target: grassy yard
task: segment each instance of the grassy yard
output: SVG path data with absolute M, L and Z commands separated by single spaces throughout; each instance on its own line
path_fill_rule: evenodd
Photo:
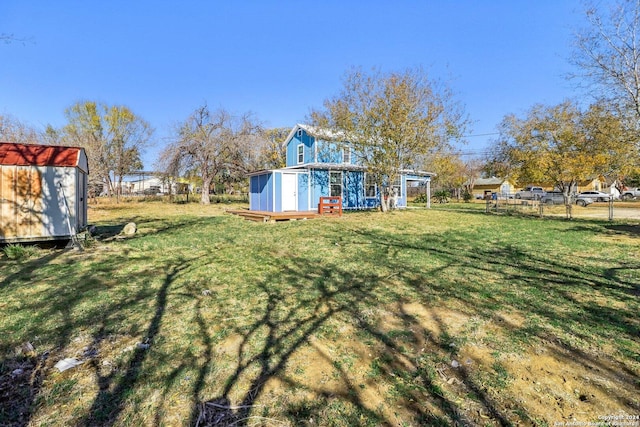
M 378 425 L 552 425 L 561 421 L 594 422 L 611 415 L 640 416 L 640 224 L 488 215 L 478 211 L 409 210 L 385 215 L 374 212 L 350 213 L 341 218 L 266 224 L 249 222 L 223 213 L 223 205 L 174 204 L 129 202 L 118 205 L 91 205 L 89 217 L 98 234 L 83 251 L 40 250 L 26 259 L 12 260 L 0 254 L 0 425 L 60 426 L 215 425 L 317 426 Z M 136 221 L 139 233 L 128 239 L 117 234 L 128 221 Z M 67 357 L 84 363 L 61 373 L 54 364 Z

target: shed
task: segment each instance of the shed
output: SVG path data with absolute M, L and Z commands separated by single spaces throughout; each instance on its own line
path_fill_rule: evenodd
M 87 208 L 88 162 L 84 148 L 30 144 L 0 143 L 0 243 L 57 240 L 70 239 L 73 235 L 87 226 Z

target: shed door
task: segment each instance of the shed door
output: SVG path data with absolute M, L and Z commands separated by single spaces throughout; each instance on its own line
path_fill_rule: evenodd
M 79 231 L 87 226 L 87 179 L 85 174 L 79 170 L 76 170 L 77 177 L 76 192 L 76 196 L 77 222 L 76 231 Z
M 296 174 L 282 173 L 282 211 L 297 211 L 297 178 Z

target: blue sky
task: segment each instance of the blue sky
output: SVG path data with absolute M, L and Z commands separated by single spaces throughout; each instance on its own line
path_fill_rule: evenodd
M 92 100 L 127 106 L 155 127 L 154 146 L 144 154 L 145 168 L 152 168 L 156 155 L 169 138 L 172 126 L 206 101 L 211 108 L 223 107 L 237 114 L 252 111 L 266 126 L 289 127 L 303 121 L 311 109 L 339 92 L 343 75 L 352 67 L 398 70 L 421 66 L 435 79 L 447 80 L 473 121 L 471 135 L 492 134 L 506 113 L 521 113 L 536 103 L 554 104 L 578 94 L 564 76 L 571 70 L 568 61 L 574 32 L 584 24 L 580 0 L 350 1 L 162 1 L 128 0 L 93 1 L 3 0 L 0 4 L 0 32 L 29 40 L 25 43 L 0 44 L 0 114 L 9 114 L 42 130 L 48 124 L 58 127 L 65 124 L 64 109 L 78 101 Z M 472 136 L 464 152 L 485 151 L 492 136 Z

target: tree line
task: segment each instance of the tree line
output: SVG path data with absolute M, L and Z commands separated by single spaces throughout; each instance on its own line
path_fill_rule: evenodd
M 399 169 L 420 169 L 437 173 L 440 186 L 468 193 L 479 174 L 501 175 L 521 184 L 539 182 L 552 183 L 568 196 L 579 182 L 594 176 L 605 176 L 621 185 L 639 175 L 640 121 L 640 50 L 636 42 L 640 25 L 640 0 L 620 0 L 612 7 L 588 6 L 585 12 L 586 26 L 574 39 L 574 54 L 569 60 L 577 71 L 568 77 L 587 90 L 587 95 L 555 105 L 532 105 L 523 115 L 507 114 L 498 126 L 498 135 L 485 158 L 464 162 L 458 147 L 464 143 L 471 121 L 449 84 L 430 77 L 421 67 L 395 71 L 352 69 L 344 75 L 342 89 L 319 108 L 312 109 L 307 119 L 311 125 L 323 130 L 326 138 L 349 143 L 353 154 L 373 178 L 381 192 L 381 204 L 384 211 Z M 254 170 L 284 166 L 283 142 L 289 129 L 268 129 L 252 114 L 233 114 L 222 108 L 213 110 L 205 103 L 176 125 L 169 141 L 161 150 L 156 166 L 168 182 L 179 177 L 197 177 L 202 185 L 201 203 L 209 203 L 209 189 L 218 186 L 229 189 L 244 181 L 247 173 Z M 141 167 L 141 153 L 150 142 L 153 131 L 148 123 L 125 106 L 112 106 L 85 100 L 64 111 L 68 122 L 61 130 L 49 126 L 40 134 L 12 117 L 0 116 L 0 138 L 4 140 L 78 145 L 86 148 L 92 166 L 91 179 L 94 184 L 105 184 L 109 193 L 116 193 L 125 175 Z
M 199 181 L 201 188 L 201 203 L 209 203 L 209 190 L 221 185 L 228 190 L 244 181 L 247 172 L 264 168 L 276 168 L 284 166 L 284 153 L 280 143 L 288 133 L 288 129 L 277 128 L 267 129 L 249 113 L 238 117 L 221 108 L 212 112 L 206 104 L 199 107 L 186 119 L 175 126 L 169 143 L 162 149 L 156 163 L 157 171 L 170 189 L 179 177 Z M 109 105 L 92 101 L 81 101 L 64 110 L 68 123 L 58 130 L 49 125 L 41 132 L 12 116 L 0 114 L 0 141 L 84 147 L 90 164 L 89 184 L 92 191 L 119 198 L 125 177 L 143 168 L 142 153 L 151 145 L 154 130 L 149 123 L 126 106 Z

